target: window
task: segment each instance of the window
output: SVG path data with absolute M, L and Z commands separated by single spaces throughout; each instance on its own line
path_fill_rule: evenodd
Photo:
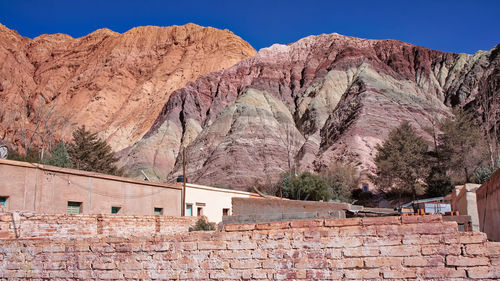
M 227 208 L 223 208 L 222 211 L 222 215 L 224 216 L 228 216 L 229 214 L 229 210 L 231 209 Z
M 155 206 L 154 211 L 154 215 L 162 215 L 163 213 L 163 208 L 156 208 Z
M 201 207 L 197 207 L 197 216 L 202 216 L 203 214 L 203 208 Z
M 81 209 L 82 203 L 80 202 L 76 202 L 68 201 L 67 209 L 67 213 L 72 214 L 79 214 L 81 213 Z
M 369 184 L 367 183 L 363 183 L 362 188 L 363 186 L 363 192 L 368 192 L 369 190 Z
M 192 204 L 187 204 L 186 206 L 186 210 L 185 215 L 188 216 L 193 216 L 193 208 Z
M 111 214 L 119 214 L 121 210 L 121 207 L 112 206 L 111 209 Z
M 7 201 L 8 197 L 0 197 L 0 207 L 6 207 L 7 205 Z

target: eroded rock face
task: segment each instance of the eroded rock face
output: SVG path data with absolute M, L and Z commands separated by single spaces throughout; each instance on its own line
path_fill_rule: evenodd
M 241 60 L 255 55 L 255 50 L 246 42 L 228 31 L 188 24 L 183 26 L 161 27 L 148 26 L 134 28 L 122 34 L 106 29 L 101 29 L 81 38 L 75 39 L 65 34 L 42 35 L 33 39 L 25 38 L 0 24 L 0 101 L 4 108 L 0 114 L 0 135 L 10 141 L 19 144 L 19 133 L 14 137 L 15 124 L 19 127 L 20 122 L 33 129 L 41 117 L 48 114 L 58 137 L 70 138 L 72 130 L 79 125 L 85 125 L 105 138 L 115 150 L 126 148 L 139 140 L 148 131 L 172 92 L 201 75 L 229 67 Z
M 141 169 L 158 180 L 170 180 L 182 172 L 182 147 L 186 147 L 188 177 L 191 182 L 244 189 L 254 184 L 275 181 L 281 173 L 293 167 L 303 170 L 320 170 L 337 161 L 352 165 L 361 170 L 374 170 L 375 145 L 383 141 L 391 130 L 405 120 L 409 120 L 419 134 L 431 139 L 424 130 L 435 119 L 450 115 L 450 106 L 478 106 L 476 101 L 487 95 L 497 98 L 490 106 L 498 109 L 498 47 L 488 52 L 479 52 L 474 55 L 445 53 L 391 40 L 368 40 L 333 34 L 307 37 L 291 45 L 276 45 L 263 49 L 254 57 L 242 61 L 231 68 L 205 75 L 173 93 L 148 133 L 137 143 L 121 152 L 122 164 L 132 176 L 138 176 Z M 491 122 L 496 126 L 500 117 L 497 113 Z

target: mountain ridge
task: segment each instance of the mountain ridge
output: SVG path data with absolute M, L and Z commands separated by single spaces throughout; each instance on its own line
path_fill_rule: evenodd
M 450 106 L 466 106 L 475 100 L 477 90 L 464 85 L 460 79 L 485 74 L 479 71 L 470 71 L 482 63 L 491 64 L 486 57 L 495 50 L 477 53 L 473 55 L 446 53 L 392 40 L 375 40 L 352 38 L 336 34 L 327 35 L 309 36 L 289 45 L 275 45 L 260 50 L 256 56 L 242 61 L 228 69 L 203 76 L 174 93 L 149 131 L 138 144 L 121 153 L 125 159 L 133 159 L 137 162 L 123 161 L 126 168 L 136 166 L 143 170 L 149 170 L 153 176 L 158 175 L 154 167 L 161 167 L 161 171 L 172 171 L 159 175 L 160 179 L 173 178 L 180 172 L 181 159 L 177 158 L 183 146 L 188 145 L 188 159 L 193 159 L 188 166 L 188 177 L 205 184 L 233 186 L 243 188 L 254 184 L 277 180 L 277 175 L 287 169 L 286 150 L 282 140 L 291 134 L 299 146 L 294 148 L 294 160 L 299 170 L 320 170 L 326 168 L 335 161 L 345 162 L 364 170 L 374 171 L 373 154 L 375 145 L 381 142 L 388 132 L 403 120 L 411 121 L 420 134 L 430 138 L 423 128 L 435 115 L 440 117 L 451 116 Z M 291 128 L 293 132 L 263 135 L 261 139 L 271 139 L 270 147 L 253 148 L 249 153 L 241 153 L 249 148 L 238 143 L 247 139 L 254 147 L 259 141 L 248 135 L 231 138 L 230 136 L 203 141 L 204 136 L 210 139 L 210 126 L 217 123 L 217 115 L 229 106 L 236 106 L 239 97 L 253 95 L 275 98 L 287 108 L 293 119 L 284 126 Z M 147 154 L 141 143 L 146 147 L 157 147 L 164 152 L 164 160 L 156 153 L 152 164 L 142 160 L 132 151 L 137 150 L 142 154 Z M 252 121 L 240 126 L 212 133 L 221 136 L 229 132 L 245 131 Z M 276 124 L 270 127 L 276 131 L 283 131 L 283 125 L 274 118 Z M 171 137 L 166 144 L 154 134 Z M 269 130 L 262 123 L 254 132 Z M 360 121 L 373 124 L 373 128 L 360 125 Z M 232 116 L 244 107 L 227 113 Z M 201 147 L 210 153 L 197 153 Z M 273 155 L 272 150 L 281 151 L 279 156 Z M 385 112 L 373 107 L 387 107 Z M 239 123 L 237 118 L 232 120 L 233 125 Z M 267 114 L 276 115 L 270 108 Z M 244 159 L 242 165 L 238 165 L 239 159 Z M 216 148 L 211 143 L 219 141 Z M 272 155 L 266 158 L 263 154 Z

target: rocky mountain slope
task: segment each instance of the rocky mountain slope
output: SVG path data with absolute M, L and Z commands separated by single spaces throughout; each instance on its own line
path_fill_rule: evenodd
M 62 34 L 42 35 L 33 39 L 22 37 L 16 32 L 0 24 L 0 101 L 2 105 L 0 112 L 0 137 L 20 147 L 32 137 L 34 142 L 44 142 L 61 137 L 70 138 L 72 130 L 79 125 L 85 125 L 92 130 L 98 132 L 117 150 L 125 148 L 140 140 L 151 127 L 172 92 L 202 75 L 229 67 L 241 60 L 253 56 L 256 52 L 249 44 L 230 32 L 191 24 L 182 26 L 162 27 L 147 26 L 134 28 L 122 34 L 106 29 L 101 29 L 81 38 L 75 38 Z
M 147 134 L 136 144 L 120 152 L 121 163 L 131 176 L 139 176 L 141 169 L 151 177 L 161 180 L 171 180 L 182 172 L 182 148 L 186 147 L 188 179 L 192 182 L 243 189 L 256 183 L 272 182 L 283 172 L 291 168 L 302 170 L 322 170 L 337 161 L 352 165 L 361 170 L 374 171 L 375 145 L 382 142 L 390 130 L 406 119 L 424 136 L 431 139 L 423 129 L 442 116 L 450 116 L 452 106 L 474 107 L 485 128 L 492 132 L 498 132 L 499 108 L 499 46 L 487 52 L 481 51 L 473 55 L 446 53 L 391 40 L 369 40 L 332 34 L 316 36 L 310 36 L 290 45 L 276 45 L 263 49 L 254 57 L 242 61 L 230 68 L 205 75 L 172 94 Z

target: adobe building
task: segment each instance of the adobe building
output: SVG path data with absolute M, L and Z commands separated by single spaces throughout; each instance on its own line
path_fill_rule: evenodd
M 208 221 L 218 223 L 222 221 L 224 216 L 232 216 L 232 198 L 262 198 L 259 194 L 255 193 L 207 186 L 194 184 L 190 183 L 186 183 L 186 197 L 185 216 L 207 216 Z M 182 184 L 177 184 L 177 186 L 182 187 Z
M 9 211 L 28 211 L 36 213 L 55 214 L 73 213 L 88 214 L 152 215 L 181 216 L 181 187 L 174 185 L 163 184 L 78 170 L 62 168 L 37 164 L 0 159 L 0 206 Z
M 476 190 L 477 206 L 479 221 L 479 230 L 487 234 L 489 240 L 500 242 L 500 169 L 497 169 L 489 179 Z

